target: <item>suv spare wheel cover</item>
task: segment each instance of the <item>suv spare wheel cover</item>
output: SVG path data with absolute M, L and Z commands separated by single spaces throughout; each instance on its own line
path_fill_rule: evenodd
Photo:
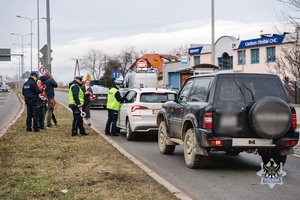
M 277 138 L 282 136 L 288 131 L 291 126 L 292 120 L 291 111 L 287 103 L 280 99 L 272 96 L 262 98 L 255 102 L 250 110 L 249 115 L 249 121 L 252 128 L 260 137 L 271 139 Z

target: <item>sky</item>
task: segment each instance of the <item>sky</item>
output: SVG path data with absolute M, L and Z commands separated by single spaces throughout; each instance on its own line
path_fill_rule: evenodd
M 117 54 L 133 46 L 137 50 L 145 50 L 149 53 L 169 53 L 175 48 L 192 44 L 211 44 L 211 0 L 191 0 L 187 1 L 177 0 L 87 0 L 83 1 L 75 0 L 50 0 L 50 32 L 52 55 L 52 74 L 57 82 L 68 82 L 73 80 L 75 68 L 75 60 L 83 58 L 90 49 L 97 49 L 111 55 Z M 223 35 L 233 36 L 242 40 L 258 38 L 261 33 L 277 33 L 276 28 L 282 31 L 294 31 L 279 22 L 278 16 L 284 9 L 283 4 L 275 0 L 214 0 L 215 41 Z M 32 70 L 38 70 L 38 54 L 37 13 L 38 9 L 40 18 L 47 16 L 45 0 L 0 0 L 0 49 L 10 48 L 13 54 L 21 54 L 22 37 L 11 33 L 22 35 L 29 34 L 23 37 L 25 71 L 31 71 L 31 42 L 30 29 L 32 24 Z M 0 61 L 0 74 L 4 80 L 8 77 L 14 77 L 18 74 L 20 62 L 20 56 L 13 56 L 11 62 Z M 47 31 L 46 20 L 40 19 L 40 50 L 47 42 Z M 87 75 L 86 71 L 80 71 L 81 75 Z M 15 15 L 29 18 L 30 19 L 19 18 Z M 36 6 L 39 1 L 39 8 Z

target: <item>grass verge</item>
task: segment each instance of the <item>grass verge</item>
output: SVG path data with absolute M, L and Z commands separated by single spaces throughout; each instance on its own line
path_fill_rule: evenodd
M 44 129 L 41 133 L 26 132 L 25 122 L 26 114 L 26 110 L 16 122 L 0 139 L 0 199 L 98 199 L 177 199 L 172 193 L 158 183 L 118 151 L 105 140 L 89 127 L 85 127 L 90 135 L 81 137 L 72 137 L 70 132 L 72 120 L 72 113 L 58 103 L 55 112 L 59 126 L 51 129 Z

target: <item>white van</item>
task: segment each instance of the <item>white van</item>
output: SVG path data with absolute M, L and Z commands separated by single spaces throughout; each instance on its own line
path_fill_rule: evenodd
M 136 87 L 141 88 L 139 87 L 150 88 L 157 88 L 158 86 L 157 75 L 156 73 L 146 72 L 128 72 L 125 77 L 123 82 L 124 88 L 132 88 Z

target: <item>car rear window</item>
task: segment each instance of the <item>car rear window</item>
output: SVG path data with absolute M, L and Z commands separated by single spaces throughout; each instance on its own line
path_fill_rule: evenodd
M 2 85 L 1 88 L 2 89 L 10 89 L 10 86 L 6 85 Z
M 176 94 L 174 93 L 152 93 L 148 92 L 150 93 L 142 93 L 140 98 L 140 102 L 149 103 L 163 103 L 167 101 L 174 101 L 176 97 Z
M 91 87 L 93 91 L 93 94 L 108 94 L 109 90 L 108 88 L 102 87 Z

